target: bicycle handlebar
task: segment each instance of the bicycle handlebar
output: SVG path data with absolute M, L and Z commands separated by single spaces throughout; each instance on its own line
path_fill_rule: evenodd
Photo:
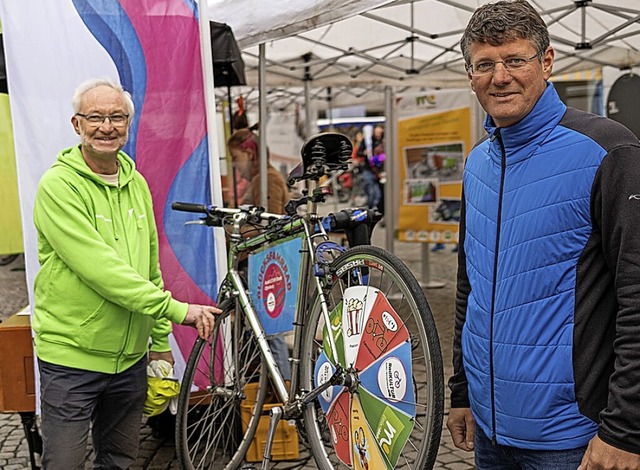
M 203 213 L 208 213 L 208 209 L 212 209 L 214 207 L 201 204 L 190 203 L 182 202 L 173 202 L 171 207 L 174 210 L 186 212 Z
M 173 210 L 196 213 L 203 213 L 210 217 L 220 217 L 244 213 L 248 216 L 249 220 L 254 219 L 267 221 L 271 221 L 277 219 L 282 219 L 284 216 L 280 214 L 269 213 L 264 211 L 264 207 L 245 205 L 238 208 L 228 208 L 210 205 L 182 202 L 173 202 L 171 206 Z
M 330 232 L 345 231 L 350 246 L 370 244 L 371 234 L 377 222 L 382 218 L 382 214 L 372 209 L 351 208 L 342 210 L 338 212 L 329 214 L 321 218 L 320 222 L 326 231 Z M 179 202 L 172 202 L 172 210 L 195 213 L 202 213 L 206 215 L 201 223 L 210 226 L 224 226 L 225 217 L 244 213 L 244 219 L 239 221 L 240 226 L 247 222 L 251 223 L 261 221 L 292 220 L 290 216 L 268 213 L 260 206 L 242 206 L 238 208 L 228 208 L 202 204 Z

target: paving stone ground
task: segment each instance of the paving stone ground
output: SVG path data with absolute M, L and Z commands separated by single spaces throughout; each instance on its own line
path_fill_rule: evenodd
M 451 348 L 453 328 L 456 256 L 448 245 L 444 250 L 433 253 L 419 244 L 396 242 L 393 250 L 409 267 L 423 285 L 441 280 L 445 285 L 441 288 L 424 288 L 438 328 L 445 366 L 445 379 L 451 375 Z M 22 470 L 31 468 L 27 443 L 19 414 L 0 414 L 0 470 Z M 26 285 L 24 275 L 24 260 L 20 258 L 7 266 L 0 266 L 0 320 L 4 320 L 28 304 Z M 134 470 L 153 469 L 179 469 L 172 441 L 153 437 L 151 428 L 142 422 L 140 437 L 140 454 Z M 473 455 L 456 449 L 451 442 L 448 431 L 444 428 L 435 469 L 460 470 L 473 469 Z M 384 230 L 376 229 L 372 243 L 384 247 Z M 444 412 L 448 414 L 448 398 Z M 292 466 L 283 463 L 282 468 Z M 429 279 L 423 278 L 428 271 Z M 86 468 L 92 468 L 88 462 Z M 315 468 L 308 465 L 303 468 Z M 426 258 L 428 263 L 422 264 Z

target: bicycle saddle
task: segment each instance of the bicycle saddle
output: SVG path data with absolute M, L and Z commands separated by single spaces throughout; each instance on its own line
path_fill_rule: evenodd
M 290 184 L 307 179 L 318 179 L 322 176 L 333 171 L 347 169 L 351 156 L 353 147 L 349 138 L 342 134 L 334 132 L 325 132 L 313 136 L 308 139 L 302 147 L 301 151 L 302 163 L 292 170 L 289 176 Z

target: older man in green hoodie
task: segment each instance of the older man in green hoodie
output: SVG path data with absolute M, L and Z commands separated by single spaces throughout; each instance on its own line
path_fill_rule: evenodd
M 46 470 L 83 468 L 88 435 L 91 426 L 96 468 L 126 469 L 136 461 L 138 438 L 147 386 L 146 367 L 148 360 L 163 359 L 173 362 L 168 340 L 172 322 L 194 326 L 202 338 L 209 337 L 218 309 L 211 306 L 189 305 L 175 299 L 164 288 L 158 260 L 158 240 L 149 188 L 130 157 L 121 151 L 127 140 L 134 107 L 131 96 L 111 80 L 91 80 L 78 87 L 73 99 L 74 114 L 70 121 L 81 139 L 80 145 L 60 151 L 55 164 L 42 176 L 35 199 L 34 219 L 37 230 L 40 270 L 35 281 L 35 303 L 33 323 L 41 384 L 41 412 L 44 449 L 42 463 Z

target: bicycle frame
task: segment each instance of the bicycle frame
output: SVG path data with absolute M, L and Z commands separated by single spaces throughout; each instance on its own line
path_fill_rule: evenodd
M 303 238 L 307 246 L 302 250 L 301 269 L 303 276 L 297 292 L 297 305 L 294 324 L 294 339 L 291 375 L 291 390 L 298 390 L 299 382 L 299 370 L 302 336 L 301 332 L 305 321 L 304 314 L 309 307 L 308 302 L 311 277 L 315 284 L 313 288 L 319 299 L 323 317 L 326 323 L 329 324 L 329 314 L 320 278 L 312 274 L 312 267 L 316 261 L 315 252 L 317 239 L 324 241 L 330 240 L 327 233 L 319 222 L 317 211 L 317 203 L 310 201 L 307 205 L 308 211 L 306 215 L 294 218 L 282 227 L 275 238 L 270 234 L 263 233 L 247 239 L 242 237 L 241 230 L 246 214 L 234 211 L 234 230 L 228 257 L 228 272 L 226 277 L 234 288 L 233 294 L 237 296 L 241 307 L 241 311 L 247 320 L 255 336 L 277 396 L 280 401 L 285 404 L 289 403 L 290 397 L 286 384 L 271 350 L 256 310 L 250 301 L 246 286 L 239 272 L 240 253 L 249 252 L 271 240 L 293 235 L 304 231 Z M 322 386 L 312 392 L 309 402 L 332 383 L 328 382 Z M 329 338 L 333 359 L 337 361 L 337 349 L 333 338 Z M 309 193 L 313 192 L 318 184 L 314 181 L 309 181 Z M 274 218 L 274 214 L 266 214 L 265 217 Z M 285 217 L 280 215 L 281 221 Z M 319 228 L 318 234 L 315 228 Z

